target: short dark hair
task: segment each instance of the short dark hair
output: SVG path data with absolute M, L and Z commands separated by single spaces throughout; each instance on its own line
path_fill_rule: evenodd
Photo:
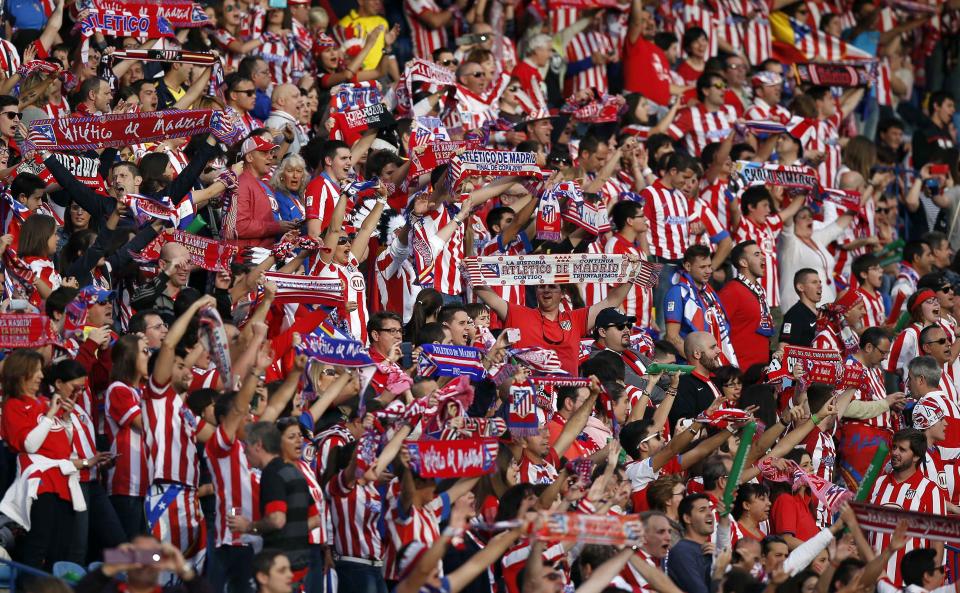
M 727 471 L 724 463 L 718 456 L 714 455 L 706 460 L 702 473 L 704 490 L 709 491 L 716 489 L 720 479 L 727 476 Z
M 130 319 L 128 323 L 128 333 L 143 333 L 146 329 L 146 317 L 152 315 L 159 316 L 159 313 L 152 309 L 147 309 L 136 312 Z
M 398 314 L 391 311 L 379 311 L 372 314 L 367 324 L 367 332 L 378 331 L 382 331 L 384 325 L 384 321 L 389 320 L 393 320 L 400 323 L 402 330 L 402 317 Z
M 711 258 L 712 254 L 709 247 L 701 244 L 696 244 L 688 247 L 683 254 L 683 263 L 693 263 L 700 258 Z
M 950 92 L 943 90 L 933 91 L 929 96 L 927 113 L 930 114 L 947 100 L 955 100 L 953 96 Z
M 502 226 L 501 221 L 506 214 L 515 214 L 514 210 L 508 206 L 499 206 L 497 207 L 491 208 L 486 217 L 485 222 L 488 230 L 492 236 L 496 234 L 493 229 L 494 224 Z
M 618 438 L 623 449 L 631 458 L 637 459 L 639 456 L 639 446 L 641 442 L 647 435 L 651 427 L 652 423 L 652 419 L 642 419 L 635 421 L 629 422 L 624 425 L 621 430 Z
M 323 145 L 321 155 L 320 166 L 326 166 L 325 162 L 326 158 L 334 158 L 338 150 L 342 148 L 349 150 L 350 147 L 345 141 L 332 139 L 326 141 Z
M 745 257 L 745 252 L 748 247 L 758 244 L 753 240 L 746 240 L 736 245 L 731 252 L 730 261 L 735 269 L 740 269 L 740 260 Z
M 611 351 L 601 351 L 591 358 L 583 362 L 580 367 L 584 377 L 594 375 L 602 382 L 608 382 L 618 380 L 623 380 L 625 375 L 625 364 L 621 355 Z
M 15 200 L 22 194 L 28 199 L 36 190 L 46 190 L 46 183 L 38 176 L 34 174 L 25 172 L 17 175 L 11 184 L 10 189 L 10 193 Z
M 692 44 L 701 38 L 707 38 L 707 33 L 702 27 L 694 26 L 686 29 L 682 37 L 681 46 L 684 51 L 689 53 L 689 49 Z
M 815 101 L 823 100 L 829 97 L 831 93 L 830 87 L 821 85 L 809 88 L 805 94 Z
M 927 449 L 927 440 L 925 435 L 922 431 L 912 428 L 907 428 L 899 431 L 893 435 L 892 442 L 894 444 L 901 442 L 908 442 L 912 453 L 914 457 L 915 466 L 919 466 L 919 464 L 924 462 Z
M 268 548 L 263 550 L 254 556 L 252 564 L 252 571 L 254 575 L 259 574 L 269 575 L 270 570 L 278 557 L 286 555 L 281 550 L 273 548 Z
M 864 280 L 869 269 L 874 266 L 879 265 L 880 261 L 879 257 L 871 253 L 866 253 L 854 259 L 851 265 L 851 272 L 860 284 L 863 284 Z
M 48 317 L 52 317 L 53 313 L 63 313 L 67 305 L 74 300 L 79 292 L 79 289 L 62 285 L 52 292 L 45 301 L 45 311 Z
M 919 339 L 922 353 L 922 345 L 928 342 L 929 334 L 934 331 L 944 329 L 939 324 L 935 323 L 923 328 L 919 335 Z
M 382 173 L 383 169 L 389 164 L 393 164 L 398 167 L 403 165 L 405 161 L 397 154 L 391 150 L 387 149 L 380 149 L 382 150 L 371 151 L 367 158 L 365 166 L 365 172 L 367 178 L 379 177 Z
M 260 421 L 249 425 L 246 430 L 246 442 L 247 446 L 251 446 L 255 444 L 260 443 L 265 451 L 272 454 L 279 455 L 281 452 L 281 435 L 274 422 Z
M 684 528 L 688 527 L 684 517 L 692 512 L 694 504 L 700 500 L 705 500 L 709 501 L 709 497 L 702 493 L 695 493 L 685 496 L 678 505 L 677 515 L 678 514 L 679 521 Z
M 742 195 L 740 204 L 741 212 L 746 216 L 749 212 L 751 207 L 755 207 L 761 202 L 766 201 L 773 207 L 773 199 L 768 189 L 763 185 L 754 185 L 746 189 Z
M 106 81 L 99 77 L 94 76 L 83 81 L 78 92 L 79 97 L 81 102 L 88 100 L 90 93 L 99 91 L 100 83 L 106 83 Z
M 10 95 L 0 95 L 0 110 L 4 107 L 11 106 L 17 106 L 19 109 L 19 101 L 17 98 Z
M 893 128 L 900 129 L 901 131 L 905 129 L 903 122 L 899 119 L 895 117 L 888 117 L 880 121 L 877 129 L 878 135 L 884 133 Z
M 591 153 L 596 153 L 600 145 L 605 143 L 602 139 L 592 134 L 588 134 L 581 139 L 579 146 L 580 153 L 587 152 Z
M 675 169 L 680 172 L 688 170 L 696 170 L 697 163 L 695 159 L 689 155 L 683 152 L 675 151 L 668 156 L 665 162 L 664 169 L 668 171 Z
M 714 84 L 714 80 L 724 81 L 723 76 L 716 72 L 712 71 L 706 71 L 699 76 L 696 82 L 696 89 L 697 97 L 701 102 L 704 101 L 706 90 Z
M 925 246 L 928 250 L 930 245 L 920 240 L 912 240 L 905 243 L 902 254 L 902 259 L 903 261 L 911 264 L 918 258 L 923 255 Z
M 803 283 L 808 275 L 818 275 L 817 270 L 810 268 L 802 268 L 796 272 L 794 276 L 793 282 L 794 288 L 798 284 Z
M 625 227 L 627 220 L 636 216 L 641 213 L 643 208 L 640 203 L 630 200 L 621 200 L 614 205 L 610 212 L 610 219 L 617 231 L 621 231 Z
M 464 305 L 457 303 L 452 303 L 442 306 L 437 315 L 437 322 L 441 324 L 451 321 L 458 312 L 466 312 Z
M 933 548 L 917 548 L 906 553 L 902 558 L 900 567 L 904 586 L 914 585 L 921 586 L 923 582 L 924 575 L 934 573 L 940 568 L 935 562 L 936 552 Z
M 749 483 L 740 484 L 737 489 L 737 493 L 731 511 L 731 513 L 735 519 L 739 520 L 745 511 L 744 505 L 756 497 L 769 496 L 769 489 L 765 486 L 761 484 L 757 484 Z
M 659 355 L 667 354 L 672 355 L 678 358 L 682 358 L 681 354 L 674 344 L 664 339 L 654 342 L 654 355 L 655 359 Z
M 860 349 L 864 349 L 867 345 L 871 345 L 876 348 L 884 339 L 889 340 L 893 339 L 891 332 L 887 328 L 881 327 L 868 327 L 861 335 L 859 343 Z
M 769 552 L 773 544 L 782 544 L 787 545 L 786 541 L 782 536 L 778 535 L 767 535 L 761 542 L 761 553 L 764 557 Z
M 945 241 L 948 241 L 948 237 L 945 233 L 938 231 L 929 231 L 920 238 L 925 243 L 933 250 Z

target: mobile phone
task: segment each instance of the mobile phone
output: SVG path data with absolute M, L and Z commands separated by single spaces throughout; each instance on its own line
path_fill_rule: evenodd
M 28 300 L 22 299 L 10 299 L 8 310 L 12 312 L 15 311 L 27 311 L 31 309 L 31 306 Z
M 268 3 L 269 8 L 280 8 L 284 9 L 287 8 L 288 4 L 287 0 L 269 0 L 269 5 Z
M 945 164 L 932 164 L 929 169 L 930 175 L 938 175 L 945 176 L 949 174 L 949 165 Z
M 520 328 L 506 328 L 506 339 L 510 344 L 514 344 L 520 341 L 521 337 Z
M 146 565 L 158 563 L 162 557 L 159 551 L 155 550 L 113 548 L 104 550 L 104 562 L 108 564 L 137 564 Z

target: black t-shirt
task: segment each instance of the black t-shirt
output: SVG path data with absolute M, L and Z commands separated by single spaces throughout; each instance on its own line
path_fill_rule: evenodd
M 298 468 L 283 461 L 281 457 L 277 457 L 262 470 L 260 489 L 260 506 L 261 516 L 265 517 L 273 512 L 286 512 L 286 522 L 282 529 L 263 533 L 264 547 L 282 550 L 288 557 L 294 572 L 307 567 L 310 561 L 308 517 L 312 502 L 306 480 Z
M 787 312 L 784 316 L 779 338 L 779 342 L 804 347 L 811 347 L 816 334 L 816 325 L 817 315 L 802 302 L 798 301 Z
M 669 420 L 671 433 L 675 428 L 678 420 L 682 418 L 691 419 L 695 418 L 706 409 L 716 398 L 714 391 L 704 378 L 695 373 L 683 374 L 679 379 L 677 395 L 669 413 Z

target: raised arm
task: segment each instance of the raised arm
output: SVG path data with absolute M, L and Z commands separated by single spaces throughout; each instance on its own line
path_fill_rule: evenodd
M 299 382 L 303 372 L 307 364 L 307 357 L 304 355 L 297 355 L 294 360 L 294 364 L 281 385 L 270 398 L 263 412 L 260 417 L 260 421 L 276 421 L 286 406 L 292 399 L 296 393 Z
M 269 349 L 263 340 L 266 334 L 266 325 L 260 324 L 263 330 L 255 332 L 255 342 L 249 346 L 258 350 L 257 362 L 247 374 L 235 399 L 234 404 L 228 412 L 226 417 L 222 421 L 222 426 L 224 431 L 231 440 L 235 439 L 237 434 L 250 412 L 250 406 L 259 382 L 259 377 L 271 362 L 271 358 L 269 354 Z
M 507 320 L 509 305 L 505 300 L 498 295 L 488 286 L 479 286 L 473 288 L 475 296 L 479 297 L 485 304 L 503 320 Z
M 207 306 L 216 307 L 216 299 L 208 294 L 195 301 L 181 316 L 179 316 L 170 327 L 163 341 L 155 362 L 151 380 L 158 386 L 168 385 L 172 376 L 176 347 L 183 337 L 192 319 L 200 309 Z
M 65 4 L 64 0 L 58 0 L 55 8 L 48 20 L 38 40 L 39 44 L 43 47 L 45 51 L 49 53 L 52 47 L 59 36 L 59 32 L 63 23 L 64 8 Z
M 377 227 L 381 218 L 386 202 L 386 189 L 381 183 L 377 189 L 378 193 L 378 197 L 373 209 L 364 220 L 351 245 L 351 250 L 354 254 L 359 262 L 363 262 L 367 257 L 369 253 L 369 244 L 370 238 Z
M 599 385 L 591 385 L 591 393 L 580 408 L 577 409 L 566 422 L 561 432 L 554 443 L 553 447 L 558 457 L 562 458 L 570 446 L 586 425 L 592 412 L 599 393 Z
M 318 255 L 324 264 L 329 264 L 333 259 L 334 250 L 336 249 L 339 238 L 342 233 L 342 227 L 345 216 L 348 198 L 345 194 L 341 194 L 338 199 L 332 214 L 324 239 L 324 249 Z

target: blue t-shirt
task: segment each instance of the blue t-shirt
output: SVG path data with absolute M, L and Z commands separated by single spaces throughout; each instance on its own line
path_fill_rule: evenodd
M 47 18 L 38 0 L 9 0 L 7 5 L 9 13 L 17 29 L 41 30 L 46 26 Z

